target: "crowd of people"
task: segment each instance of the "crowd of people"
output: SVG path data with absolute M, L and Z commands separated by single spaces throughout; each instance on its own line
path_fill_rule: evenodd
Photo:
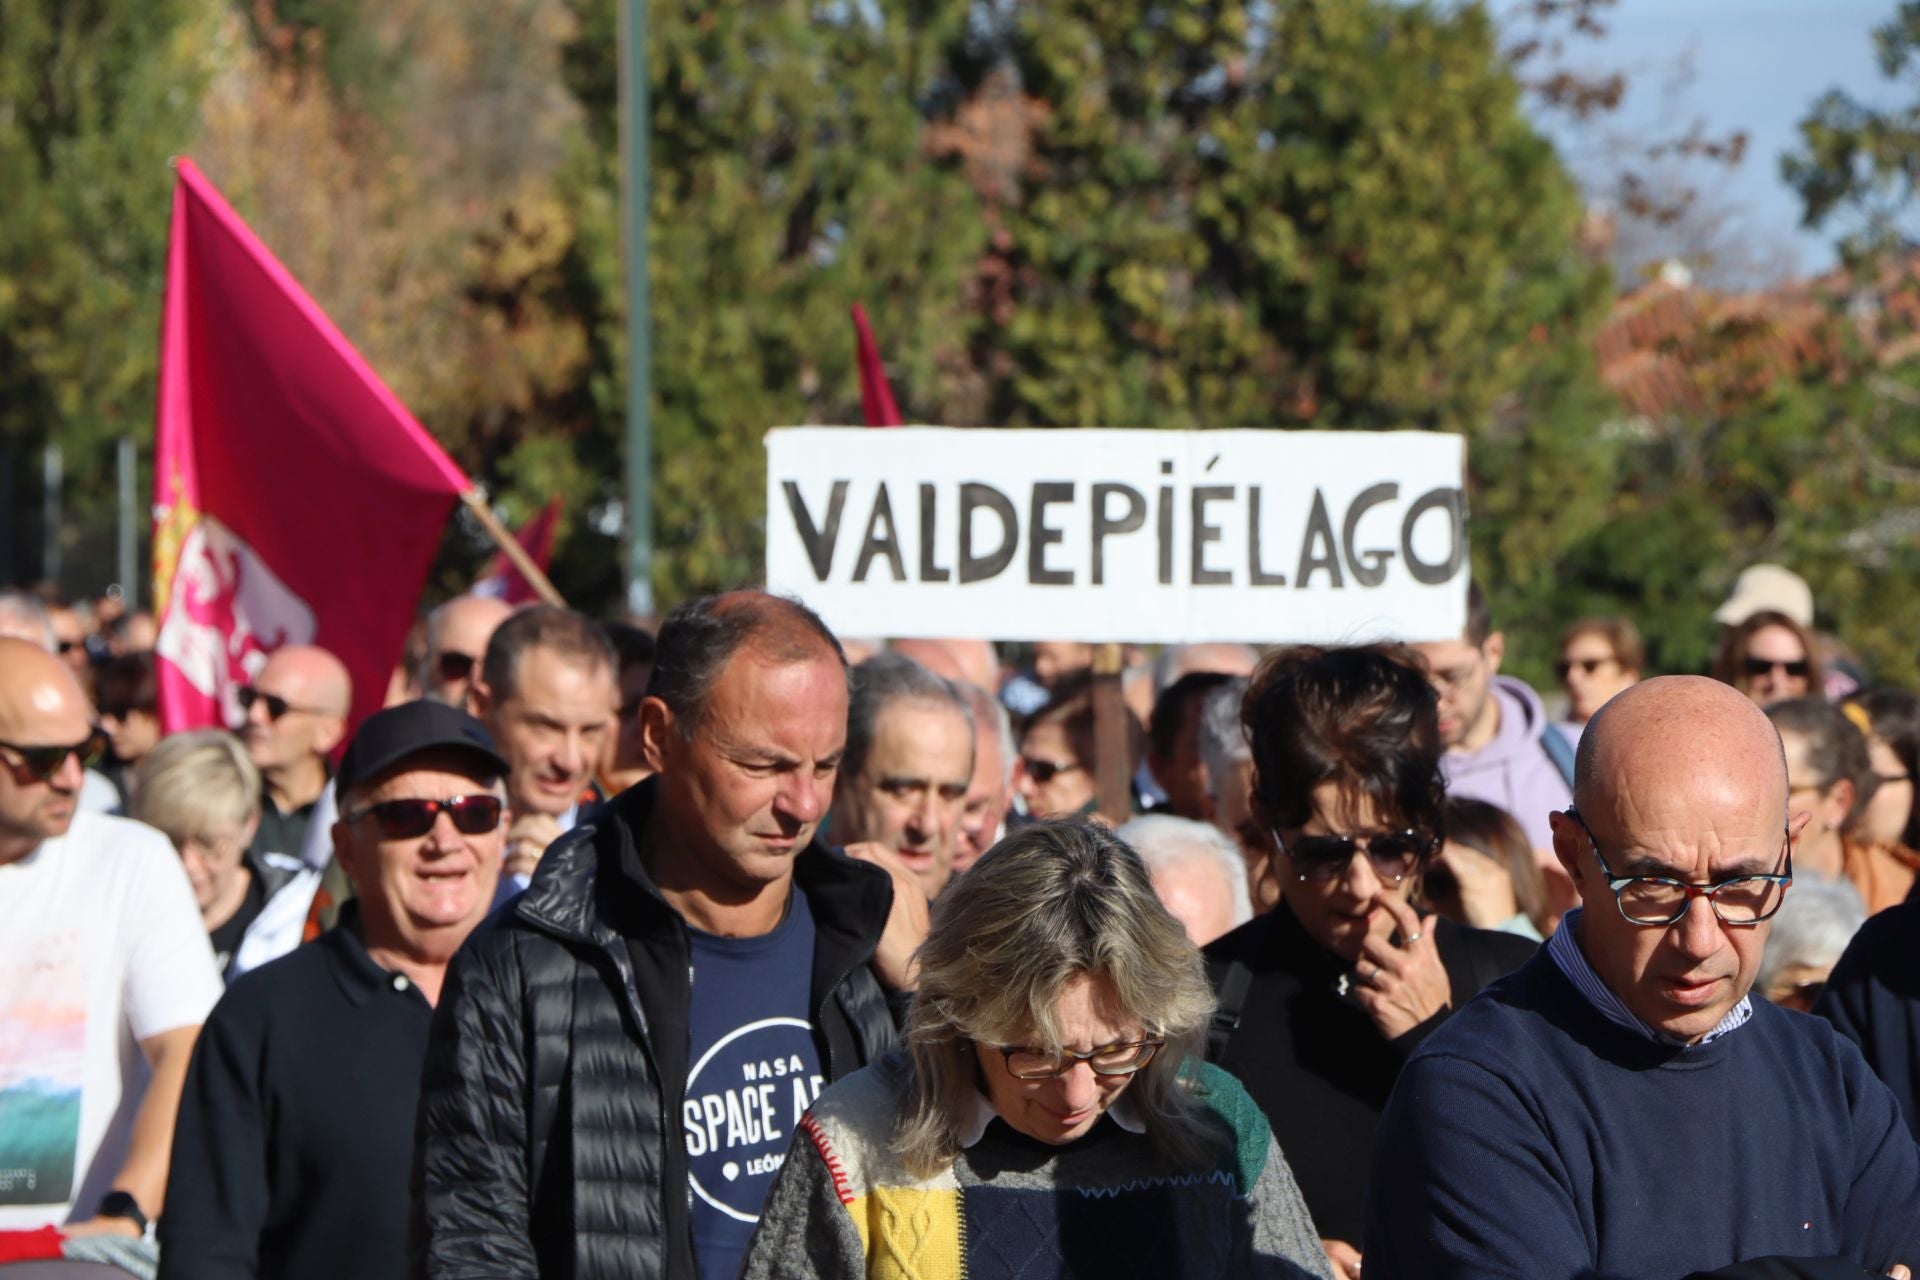
M 1781 566 L 1757 565 L 1714 615 L 1723 630 L 1710 674 L 1655 674 L 1628 618 L 1581 618 L 1565 628 L 1549 696 L 1501 671 L 1506 642 L 1478 585 L 1454 640 L 1337 646 L 1192 644 L 1127 653 L 1124 733 L 1097 737 L 1092 645 L 837 637 L 801 603 L 749 589 L 687 602 L 657 625 L 461 595 L 421 618 L 376 713 L 354 726 L 351 674 L 323 647 L 282 646 L 253 672 L 231 725 L 162 734 L 150 618 L 0 592 L 0 1263 L 56 1259 L 150 1277 L 1009 1277 L 1157 1273 L 1197 1277 L 1646 1277 L 1903 1274 L 1920 1256 L 1920 854 L 1920 696 L 1876 683 L 1815 625 L 1813 591 Z M 1131 800 L 1120 813 L 1095 783 L 1103 742 L 1125 743 Z

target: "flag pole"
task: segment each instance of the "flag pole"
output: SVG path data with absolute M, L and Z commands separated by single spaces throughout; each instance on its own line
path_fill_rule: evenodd
M 470 488 L 460 493 L 461 500 L 500 550 L 525 580 L 545 602 L 562 608 L 567 607 L 564 599 L 532 558 L 493 513 L 481 489 Z

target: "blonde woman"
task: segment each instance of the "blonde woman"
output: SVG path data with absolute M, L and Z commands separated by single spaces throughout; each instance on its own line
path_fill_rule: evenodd
M 163 737 L 144 757 L 138 771 L 132 816 L 167 835 L 181 855 L 222 973 L 229 984 L 242 973 L 290 951 L 299 941 L 320 873 L 283 854 L 249 852 L 260 817 L 261 778 L 242 745 L 226 731 L 211 729 Z
M 1198 1063 L 1201 1036 L 1214 1007 L 1201 961 L 1179 924 L 1159 904 L 1138 856 L 1108 830 L 1082 821 L 1037 823 L 1000 842 L 937 900 L 908 1025 L 908 1047 L 830 1087 L 803 1118 L 750 1245 L 744 1277 L 1015 1277 L 1037 1256 L 1053 1260 L 1046 1274 L 1130 1275 L 1149 1265 L 1158 1277 L 1328 1276 L 1314 1227 L 1264 1117 L 1231 1075 Z

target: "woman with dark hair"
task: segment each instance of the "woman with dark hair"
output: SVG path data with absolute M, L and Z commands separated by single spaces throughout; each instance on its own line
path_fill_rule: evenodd
M 1711 676 L 1739 690 L 1761 707 L 1783 699 L 1819 695 L 1823 687 L 1823 676 L 1810 632 L 1791 616 L 1772 610 L 1761 610 L 1723 631 L 1711 670 Z
M 1909 849 L 1920 849 L 1920 806 L 1915 805 L 1915 778 L 1920 769 L 1920 697 L 1906 690 L 1880 687 L 1852 696 L 1842 708 L 1866 735 L 1873 781 L 1872 791 L 1858 828 L 1866 839 L 1900 844 Z
M 1907 899 L 1920 872 L 1920 855 L 1900 843 L 1872 839 L 1860 828 L 1876 783 L 1865 735 L 1857 722 L 1838 706 L 1817 697 L 1804 697 L 1773 703 L 1765 709 L 1780 735 L 1787 765 L 1789 814 L 1808 812 L 1812 817 L 1793 845 L 1795 873 L 1851 881 L 1870 915 Z
M 113 757 L 103 771 L 119 793 L 123 808 L 130 808 L 134 798 L 132 792 L 138 766 L 161 738 L 157 709 L 157 687 L 152 653 L 140 652 L 113 656 L 98 668 L 95 677 L 95 698 L 102 728 L 107 732 Z
M 1402 645 L 1351 648 L 1296 647 L 1270 653 L 1254 677 L 1241 710 L 1254 760 L 1253 803 L 1256 819 L 1274 834 L 1270 871 L 1284 889 L 1279 906 L 1207 947 L 1206 954 L 1222 1007 L 1210 1055 L 1241 1078 L 1272 1119 L 1338 1277 L 1358 1276 L 1366 1177 L 1374 1129 L 1407 1055 L 1446 1017 L 1487 983 L 1521 965 L 1536 948 L 1524 939 L 1418 914 L 1411 898 L 1445 837 L 1441 742 L 1435 694 L 1417 654 Z
M 1551 932 L 1558 920 L 1548 907 L 1544 876 L 1524 829 L 1508 812 L 1491 803 L 1455 795 L 1448 798 L 1445 809 L 1445 838 L 1440 853 L 1423 877 L 1422 895 L 1438 914 L 1458 923 L 1507 932 L 1538 942 Z
M 1132 849 L 1099 824 L 1069 820 L 1036 823 L 1000 841 L 936 899 L 906 1030 L 907 1046 L 834 1084 L 805 1113 L 763 1209 L 741 1274 L 749 1280 L 938 1277 L 1003 1280 L 1029 1275 L 1239 1277 L 1303 1280 L 1328 1274 L 1298 1189 L 1266 1122 L 1236 1079 L 1197 1058 L 1213 1003 L 1199 955 L 1154 893 L 1147 871 Z

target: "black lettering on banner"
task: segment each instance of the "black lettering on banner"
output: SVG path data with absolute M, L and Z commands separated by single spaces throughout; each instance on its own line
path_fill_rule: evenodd
M 919 487 L 919 512 L 920 582 L 947 582 L 951 575 L 950 570 L 935 564 L 935 532 L 937 501 L 936 486 L 923 482 Z
M 1415 581 L 1423 585 L 1436 585 L 1447 582 L 1457 573 L 1465 562 L 1466 552 L 1464 494 L 1458 487 L 1443 487 L 1426 492 L 1410 506 L 1403 520 L 1401 535 L 1401 550 L 1404 562 Z M 1449 555 L 1444 561 L 1430 563 L 1420 560 L 1413 551 L 1413 529 L 1421 517 L 1434 508 L 1444 509 L 1449 516 L 1451 540 Z
M 1262 562 L 1262 491 L 1259 485 L 1251 485 L 1249 489 L 1248 545 L 1249 552 L 1250 586 L 1285 586 L 1287 581 L 1285 574 L 1265 572 Z
M 1147 504 L 1144 495 L 1131 486 L 1117 483 L 1097 483 L 1091 487 L 1091 585 L 1104 585 L 1104 540 L 1107 536 L 1131 533 L 1141 528 L 1145 521 Z M 1107 518 L 1107 497 L 1115 494 L 1124 495 L 1127 501 L 1127 514 L 1116 520 Z
M 896 582 L 905 581 L 907 576 L 894 522 L 888 491 L 885 482 L 878 485 L 873 509 L 851 580 L 856 583 L 864 582 L 873 558 L 879 554 L 885 554 Z M 879 531 L 884 524 L 884 533 Z
M 1012 502 L 1000 491 L 988 485 L 970 482 L 962 485 L 959 515 L 960 583 L 967 584 L 996 577 L 1007 568 L 1015 554 L 1018 538 L 1018 521 Z M 975 556 L 973 542 L 974 513 L 982 508 L 998 515 L 1001 525 L 1001 542 L 994 550 L 984 555 Z
M 1173 563 L 1174 541 L 1173 537 L 1174 517 L 1172 497 L 1174 491 L 1171 486 L 1160 486 L 1158 495 L 1157 524 L 1158 556 L 1158 581 L 1160 585 L 1171 585 L 1173 578 Z M 1163 463 L 1163 474 L 1170 469 L 1171 463 Z
M 1046 507 L 1073 500 L 1077 486 L 1071 482 L 1036 482 L 1031 490 L 1028 538 L 1028 580 L 1031 585 L 1074 585 L 1072 569 L 1058 570 L 1046 568 L 1045 557 L 1047 547 L 1062 541 L 1062 531 L 1046 524 Z
M 1348 568 L 1359 585 L 1367 587 L 1380 586 L 1387 576 L 1386 566 L 1396 554 L 1392 548 L 1378 548 L 1358 553 L 1355 548 L 1358 524 L 1367 511 L 1381 503 L 1397 499 L 1399 488 L 1396 483 L 1384 482 L 1365 489 L 1350 503 L 1343 525 L 1343 544 Z
M 1191 582 L 1195 585 L 1231 585 L 1232 571 L 1207 568 L 1205 561 L 1207 545 L 1221 540 L 1222 526 L 1207 524 L 1206 507 L 1209 502 L 1231 500 L 1235 489 L 1231 486 L 1196 486 L 1190 493 L 1191 538 L 1190 551 Z
M 1310 574 L 1323 568 L 1329 573 L 1333 589 L 1344 589 L 1344 581 L 1340 565 L 1340 554 L 1322 492 L 1316 487 L 1305 535 L 1302 542 L 1301 554 L 1295 578 L 1296 589 L 1304 589 L 1310 585 Z M 1316 554 L 1316 541 L 1325 549 Z
M 824 528 L 816 528 L 795 480 L 787 480 L 782 483 L 790 511 L 818 581 L 825 581 L 830 570 L 848 489 L 848 481 L 838 479 L 833 484 Z

